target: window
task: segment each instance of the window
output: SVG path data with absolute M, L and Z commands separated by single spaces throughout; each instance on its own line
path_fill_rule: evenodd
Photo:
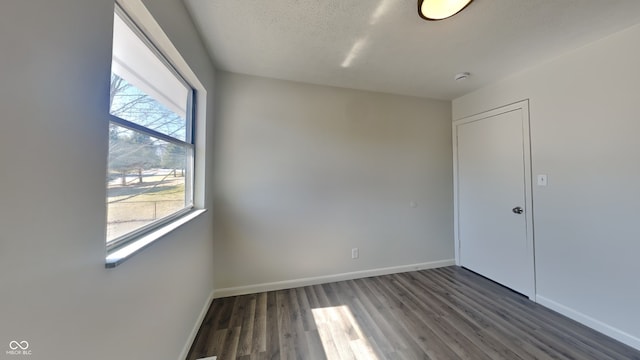
M 193 208 L 193 184 L 194 162 L 193 89 L 134 24 L 120 8 L 116 7 L 114 19 L 113 48 L 110 93 L 109 149 L 107 179 L 107 220 L 106 243 L 108 252 L 114 252 L 185 215 Z

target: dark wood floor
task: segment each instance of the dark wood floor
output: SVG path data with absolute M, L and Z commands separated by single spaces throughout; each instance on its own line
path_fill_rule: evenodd
M 340 282 L 264 293 L 217 299 L 213 302 L 190 351 L 188 360 L 217 355 L 219 360 L 236 359 L 540 359 L 640 359 L 640 352 L 598 333 L 471 272 L 457 267 L 435 269 Z

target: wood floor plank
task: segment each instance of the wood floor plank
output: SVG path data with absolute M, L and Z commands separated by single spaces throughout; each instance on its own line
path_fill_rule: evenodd
M 317 329 L 321 344 L 323 348 L 328 359 L 340 359 L 340 356 L 338 348 L 334 341 L 330 324 L 330 322 L 324 320 L 324 316 L 319 316 L 318 319 Z
M 241 326 L 232 327 L 227 330 L 227 334 L 226 339 L 220 351 L 219 359 L 236 359 L 238 352 L 238 346 L 241 330 Z
M 390 356 L 405 352 L 408 347 L 406 340 L 402 335 L 400 331 L 396 330 L 395 319 L 389 308 L 383 303 L 377 294 L 373 293 L 367 285 L 368 279 L 362 279 L 353 282 L 355 292 L 358 294 L 359 298 L 380 330 L 386 338 L 390 348 L 384 351 Z M 413 357 L 417 356 L 416 352 Z
M 247 315 L 245 311 L 246 306 L 248 298 L 245 294 L 244 296 L 240 296 L 236 297 L 234 303 L 229 320 L 229 325 L 226 327 L 230 329 L 242 327 L 243 319 Z
M 207 348 L 207 352 L 197 358 L 204 357 L 208 357 L 207 353 L 208 354 L 223 354 L 223 352 L 229 331 L 226 329 L 219 329 L 213 334 L 212 341 L 208 344 Z
M 229 322 L 231 318 L 233 312 L 232 311 L 234 305 L 236 301 L 236 297 L 229 297 L 220 299 L 221 305 L 221 309 L 214 314 L 214 318 L 212 322 L 215 329 L 225 329 L 229 327 Z
M 326 360 L 327 356 L 325 350 L 322 340 L 316 326 L 315 330 L 305 331 L 306 338 L 308 343 L 309 351 L 309 359 L 314 360 Z
M 220 309 L 219 308 L 221 303 L 220 301 L 216 302 L 214 301 L 210 306 L 201 325 L 199 330 L 196 335 L 193 345 L 189 351 L 187 359 L 193 359 L 203 357 L 202 355 L 206 353 L 206 349 L 208 342 L 209 333 L 213 332 L 212 323 L 214 319 L 214 314 L 219 313 Z
M 214 300 L 199 330 L 193 345 L 189 353 L 188 360 L 197 359 L 209 356 L 211 346 L 216 343 L 216 332 L 220 330 L 226 329 L 231 313 L 231 309 L 236 299 L 229 297 Z
M 414 297 L 418 297 L 422 302 L 438 316 L 448 323 L 462 336 L 467 338 L 477 346 L 492 359 L 529 359 L 528 356 L 516 353 L 507 347 L 497 339 L 491 336 L 485 331 L 483 327 L 469 320 L 465 313 L 460 311 L 441 299 L 432 287 L 425 287 L 423 282 L 418 281 L 416 277 L 411 273 L 405 273 L 398 276 L 399 280 Z M 420 296 L 426 292 L 433 296 Z
M 552 322 L 554 321 L 544 321 L 541 325 L 542 330 L 550 332 L 553 336 L 565 343 L 588 352 L 591 356 L 603 359 L 617 359 L 634 355 L 631 353 L 626 352 L 620 353 L 616 352 L 617 346 L 609 347 L 615 344 L 615 341 L 601 334 L 594 334 L 593 330 L 570 321 Z M 522 297 L 504 297 L 505 302 L 512 304 L 528 321 L 533 321 L 537 319 L 562 316 L 553 311 L 533 303 Z M 462 272 L 456 275 L 456 279 L 464 281 L 465 286 L 476 286 L 471 278 L 465 276 L 465 274 L 473 274 L 469 272 Z M 496 292 L 507 291 L 501 286 L 487 280 L 487 290 L 491 290 Z M 609 346 L 604 347 L 600 344 L 606 344 Z
M 454 281 L 466 291 L 472 290 L 486 299 L 491 299 L 495 295 L 489 289 L 496 293 L 503 294 L 496 303 L 507 313 L 511 315 L 514 324 L 520 325 L 521 329 L 529 334 L 531 340 L 544 344 L 548 351 L 560 354 L 561 358 L 586 358 L 609 359 L 618 359 L 618 357 L 609 357 L 604 352 L 594 351 L 585 346 L 578 345 L 577 337 L 573 334 L 568 338 L 564 336 L 564 332 L 557 329 L 565 324 L 571 325 L 572 329 L 576 330 L 583 326 L 533 303 L 522 297 L 505 296 L 510 294 L 509 290 L 481 277 L 479 281 L 485 282 L 484 287 L 477 287 L 476 281 L 468 282 L 456 277 Z M 537 316 L 529 316 L 526 310 L 538 308 Z M 562 319 L 565 321 L 552 321 L 555 319 Z M 544 314 L 552 316 L 547 318 Z M 591 329 L 592 335 L 596 335 Z M 531 326 L 535 323 L 536 327 Z
M 378 280 L 388 280 L 388 276 L 379 278 L 371 278 L 365 279 L 364 284 L 370 290 L 372 295 L 379 300 L 380 311 L 383 313 L 385 318 L 389 319 L 388 323 L 392 328 L 386 332 L 389 333 L 393 332 L 397 334 L 396 340 L 399 346 L 394 350 L 404 358 L 415 359 L 426 358 L 430 359 L 449 358 L 454 355 L 446 345 L 447 344 L 437 342 L 431 331 L 409 314 L 407 308 L 396 300 L 391 293 L 387 293 L 385 289 L 379 286 Z
M 456 358 L 460 358 L 460 354 L 456 354 L 455 350 L 451 345 L 441 341 L 438 335 L 430 326 L 434 326 L 433 322 L 430 324 L 417 317 L 416 311 L 405 304 L 397 292 L 400 291 L 389 284 L 391 278 L 387 276 L 384 278 L 372 278 L 368 284 L 378 292 L 378 296 L 385 299 L 387 305 L 392 311 L 398 325 L 397 330 L 403 333 L 412 348 L 416 345 L 431 359 Z M 421 334 L 418 336 L 411 336 L 411 334 Z M 468 356 L 463 356 L 462 359 L 468 359 Z
M 251 353 L 257 353 L 266 352 L 267 328 L 267 293 L 263 293 L 257 294 L 256 302 L 255 315 L 253 334 L 253 339 Z
M 433 343 L 444 343 L 461 359 L 488 360 L 492 359 L 488 354 L 462 334 L 446 320 L 444 316 L 439 315 L 435 312 L 419 298 L 402 286 L 398 279 L 397 275 L 390 276 L 390 281 L 380 282 L 381 286 L 387 286 L 387 290 L 391 284 L 395 285 L 392 290 L 394 290 L 393 294 L 399 303 L 404 305 L 415 319 L 421 322 L 420 326 L 425 329 L 429 329 L 438 340 L 434 339 Z
M 306 314 L 306 311 L 302 311 L 299 303 L 296 289 L 291 289 L 287 291 L 289 298 L 289 304 L 290 308 L 289 313 L 289 320 L 291 324 L 292 335 L 291 338 L 294 345 L 294 353 L 296 358 L 302 357 L 303 358 L 309 358 L 309 347 L 307 342 L 305 325 L 304 324 L 304 317 L 303 313 Z
M 317 307 L 315 308 L 327 307 L 331 307 L 332 305 L 327 296 L 324 290 L 322 285 L 314 285 L 313 288 L 315 294 L 317 299 Z
M 298 288 L 293 290 L 295 292 L 298 304 L 299 304 L 300 317 L 302 321 L 304 330 L 307 331 L 312 331 L 316 329 L 315 322 L 313 318 L 312 308 L 309 303 L 309 297 L 306 288 Z
M 267 325 L 266 329 L 267 333 L 265 334 L 266 338 L 266 345 L 267 349 L 263 356 L 267 359 L 271 360 L 280 359 L 281 357 L 279 340 L 281 335 L 278 325 L 278 318 L 277 301 L 276 292 L 269 292 L 267 295 Z
M 254 325 L 255 321 L 256 306 L 257 300 L 257 296 L 254 294 L 248 296 L 245 312 L 245 317 L 244 315 L 241 330 L 238 352 L 238 356 L 250 355 L 252 351 Z
M 376 359 L 421 359 L 524 360 L 535 359 L 640 360 L 640 352 L 539 305 L 512 291 L 465 269 L 453 266 L 442 268 L 345 281 L 214 300 L 189 351 L 188 360 L 217 355 L 219 360 L 236 359 L 246 360 L 307 359 Z
M 514 306 L 515 303 L 508 300 L 515 298 L 508 296 L 501 296 L 498 300 L 494 302 L 496 307 L 498 306 L 501 308 L 492 310 L 506 319 L 507 317 L 517 329 L 529 335 L 530 340 L 537 342 L 539 348 L 546 348 L 547 352 L 552 352 L 563 358 L 584 358 L 590 355 L 586 352 L 581 348 L 570 346 L 559 338 L 559 334 L 554 335 L 549 333 L 550 327 L 546 327 L 544 321 L 533 321 L 533 318 L 528 318 L 526 314 L 520 306 Z M 475 297 L 487 299 L 493 298 L 493 294 L 486 291 L 486 288 L 476 288 L 475 284 L 467 283 L 467 286 L 460 288 L 466 291 L 475 290 Z M 509 291 L 501 287 L 493 289 L 499 293 Z M 601 353 L 596 358 L 605 359 Z M 535 305 L 527 300 L 526 304 Z M 487 287 L 495 285 L 487 283 Z M 507 292 L 502 295 L 509 295 Z
M 277 311 L 277 329 L 279 337 L 279 342 L 281 359 L 296 359 L 295 349 L 295 345 L 292 339 L 292 326 L 289 315 L 290 311 L 289 298 L 287 290 L 276 291 Z
M 325 318 L 327 320 L 327 324 L 331 338 L 337 350 L 338 359 L 355 360 L 355 356 L 351 348 L 350 344 L 352 340 L 349 334 L 349 330 L 350 324 L 345 323 L 342 319 L 341 314 L 337 313 L 340 311 L 333 308 L 326 308 L 327 314 Z
M 313 286 L 309 286 L 302 288 L 307 297 L 308 303 L 310 308 L 313 309 L 320 307 L 319 301 L 317 297 Z
M 355 331 L 344 315 L 340 308 L 339 301 L 333 289 L 330 284 L 324 284 L 317 287 L 316 290 L 321 307 L 315 309 L 314 315 L 317 320 L 323 327 L 319 330 L 323 344 L 330 348 L 327 354 L 331 360 L 335 356 L 340 359 L 355 359 L 349 344 L 355 337 Z
M 504 311 L 501 305 L 501 297 L 496 296 L 493 302 L 487 302 L 479 293 L 471 292 L 470 289 L 460 288 L 453 284 L 447 284 L 445 279 L 431 276 L 430 280 L 443 287 L 444 291 L 452 294 L 457 301 L 459 306 L 469 313 L 473 314 L 477 317 L 482 318 L 485 324 L 489 324 L 486 331 L 504 339 L 506 343 L 510 344 L 511 350 L 522 349 L 527 353 L 529 357 L 536 359 L 548 359 L 567 358 L 560 353 L 532 336 L 532 332 L 528 332 L 525 327 L 536 328 L 537 324 L 519 324 L 514 318 L 514 314 L 510 314 Z
M 360 335 L 352 319 L 352 315 L 350 307 L 342 302 L 339 297 L 338 292 L 335 286 L 335 283 L 330 283 L 323 286 L 328 297 L 333 304 L 341 304 L 339 305 L 335 305 L 331 307 L 331 313 L 333 317 L 333 322 L 341 325 L 343 334 L 347 337 L 347 341 L 359 340 Z
M 387 340 L 387 338 L 382 332 L 362 303 L 354 289 L 352 280 L 333 284 L 339 289 L 337 293 L 340 301 L 344 303 L 349 304 L 349 308 L 354 318 L 353 321 L 360 327 L 359 332 L 361 337 L 365 337 L 365 340 L 369 345 L 375 354 L 375 358 L 384 358 L 385 353 L 390 356 L 393 352 L 392 347 Z

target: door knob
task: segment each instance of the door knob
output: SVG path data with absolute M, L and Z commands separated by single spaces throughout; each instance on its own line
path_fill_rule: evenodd
M 524 210 L 521 207 L 517 206 L 519 207 L 514 207 L 512 210 L 513 213 L 518 214 L 522 214 Z

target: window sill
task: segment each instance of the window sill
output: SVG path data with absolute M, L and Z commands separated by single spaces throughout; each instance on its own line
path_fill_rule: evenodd
M 148 246 L 174 230 L 186 223 L 194 219 L 205 212 L 206 212 L 206 209 L 197 209 L 199 210 L 194 210 L 175 220 L 161 227 L 143 235 L 138 239 L 122 247 L 109 252 L 106 257 L 105 268 L 114 268 L 141 251 Z

